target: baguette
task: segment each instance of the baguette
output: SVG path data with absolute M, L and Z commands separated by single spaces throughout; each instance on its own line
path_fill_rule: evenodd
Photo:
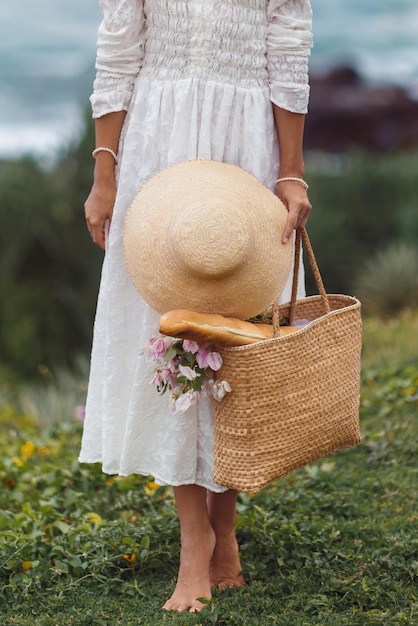
M 249 345 L 273 337 L 273 326 L 268 324 L 257 324 L 240 320 L 236 318 L 226 317 L 216 314 L 208 314 L 179 309 L 168 312 L 160 317 L 160 332 L 165 335 L 192 340 L 203 343 L 231 346 Z M 289 333 L 290 327 L 286 327 Z

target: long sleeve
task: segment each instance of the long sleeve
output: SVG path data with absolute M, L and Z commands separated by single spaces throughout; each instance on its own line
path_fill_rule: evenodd
M 309 0 L 269 0 L 268 13 L 269 22 L 267 40 L 267 66 L 269 78 L 270 98 L 274 104 L 287 110 L 298 113 L 307 113 L 309 96 L 308 67 L 310 52 L 313 43 L 312 32 L 312 12 Z
M 114 111 L 127 110 L 132 94 L 134 82 L 140 68 L 142 60 L 145 35 L 145 20 L 142 0 L 98 0 L 103 14 L 103 18 L 98 31 L 96 69 L 96 77 L 94 83 L 94 90 L 90 99 L 93 111 L 93 117 L 97 118 Z

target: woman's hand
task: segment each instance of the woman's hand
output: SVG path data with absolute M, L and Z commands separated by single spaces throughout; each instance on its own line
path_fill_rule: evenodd
M 308 197 L 307 190 L 299 183 L 295 181 L 284 181 L 276 184 L 276 194 L 285 206 L 288 212 L 288 216 L 282 239 L 282 243 L 287 243 L 294 229 L 304 227 L 308 220 L 312 207 Z
M 303 152 L 304 114 L 295 113 L 281 108 L 273 103 L 273 112 L 279 145 L 280 161 L 280 169 L 278 173 L 278 179 L 290 178 L 303 179 L 304 167 Z M 295 180 L 282 180 L 276 184 L 276 194 L 284 204 L 288 212 L 288 217 L 282 237 L 282 242 L 287 243 L 291 236 L 294 229 L 305 226 L 312 208 L 304 184 Z
M 105 227 L 106 223 L 110 224 L 112 218 L 116 195 L 115 164 L 121 132 L 126 115 L 126 111 L 115 111 L 107 114 L 95 120 L 96 145 L 105 149 L 95 149 L 94 183 L 84 206 L 87 226 L 94 243 L 105 250 Z
M 105 228 L 106 222 L 111 222 L 116 195 L 116 184 L 113 176 L 106 180 L 95 181 L 88 197 L 84 205 L 85 209 L 85 216 L 88 229 L 94 243 L 104 250 L 105 248 Z

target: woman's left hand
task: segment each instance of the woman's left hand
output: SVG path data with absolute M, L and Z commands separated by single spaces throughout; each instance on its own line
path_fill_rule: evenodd
M 276 194 L 285 206 L 288 212 L 288 216 L 282 239 L 282 243 L 287 243 L 294 229 L 304 227 L 308 220 L 312 207 L 308 197 L 307 191 L 299 182 L 293 181 L 284 181 L 276 184 Z

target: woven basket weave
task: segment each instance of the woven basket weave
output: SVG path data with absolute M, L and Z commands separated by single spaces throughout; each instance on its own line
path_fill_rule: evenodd
M 361 334 L 360 302 L 351 296 L 326 294 L 306 230 L 301 228 L 296 237 L 292 298 L 289 303 L 274 307 L 273 324 L 277 335 L 279 318 L 288 317 L 291 323 L 298 319 L 312 320 L 307 326 L 293 333 L 247 346 L 233 347 L 218 347 L 224 361 L 219 376 L 230 383 L 232 390 L 221 402 L 214 403 L 215 434 L 214 451 L 214 481 L 219 484 L 248 493 L 256 493 L 269 483 L 336 450 L 360 443 L 359 416 Z M 296 300 L 297 282 L 301 237 L 320 295 Z

